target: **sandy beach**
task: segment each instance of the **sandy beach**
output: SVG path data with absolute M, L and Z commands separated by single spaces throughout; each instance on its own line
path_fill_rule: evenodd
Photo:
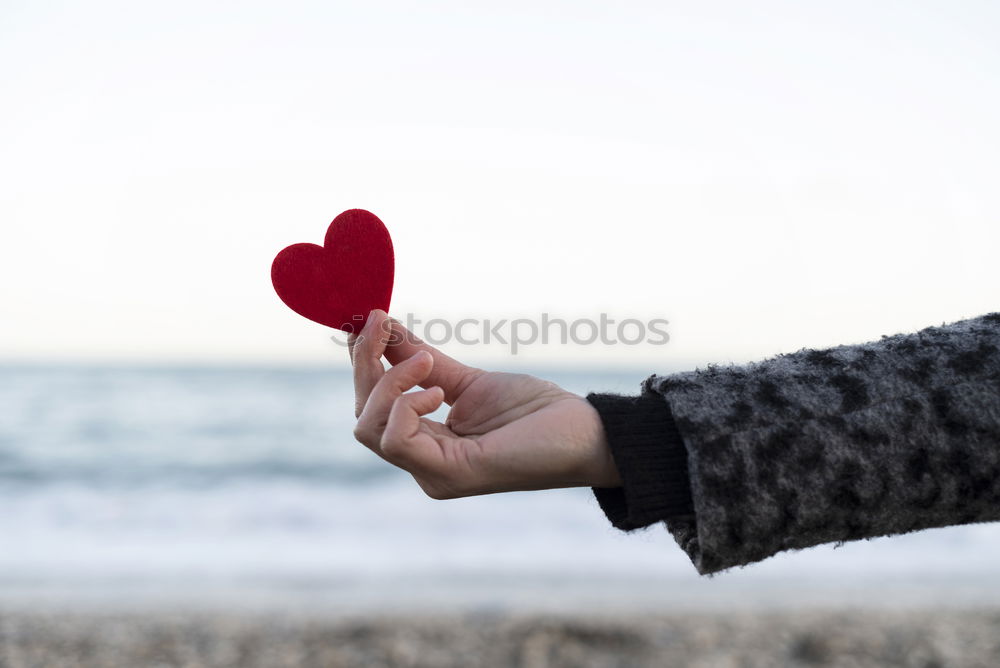
M 5 668 L 48 667 L 209 667 L 276 668 L 280 667 L 399 666 L 457 667 L 490 666 L 560 667 L 567 666 L 704 666 L 718 667 L 831 666 L 901 666 L 927 668 L 939 666 L 995 666 L 1000 664 L 1000 608 L 991 610 L 926 612 L 876 611 L 822 611 L 715 614 L 617 615 L 613 617 L 501 613 L 460 615 L 335 617 L 265 614 L 181 613 L 177 612 L 109 613 L 0 612 L 0 665 Z

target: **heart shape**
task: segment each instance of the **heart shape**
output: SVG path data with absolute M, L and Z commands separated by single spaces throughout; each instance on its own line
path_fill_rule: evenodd
M 315 322 L 347 332 L 359 332 L 371 310 L 377 308 L 388 312 L 394 279 L 394 257 L 391 239 L 385 225 L 373 214 L 360 208 L 342 212 L 332 221 L 327 231 L 323 246 L 307 243 L 294 244 L 280 251 L 272 263 L 271 277 L 274 288 L 281 300 L 295 312 Z

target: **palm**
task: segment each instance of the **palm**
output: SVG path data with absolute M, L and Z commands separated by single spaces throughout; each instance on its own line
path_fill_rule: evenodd
M 447 425 L 457 434 L 468 436 L 482 435 L 508 425 L 534 413 L 556 401 L 575 396 L 563 390 L 554 384 L 528 375 L 496 372 L 489 372 L 478 376 L 465 388 L 454 402 L 448 416 Z
M 454 400 L 445 424 L 422 418 L 420 432 L 426 443 L 434 442 L 441 464 L 463 474 L 460 479 L 488 472 L 489 484 L 475 491 L 482 493 L 503 489 L 531 489 L 579 485 L 586 474 L 585 466 L 566 468 L 566 461 L 579 462 L 583 450 L 588 447 L 594 436 L 591 422 L 578 419 L 591 410 L 586 401 L 550 382 L 522 374 L 492 372 L 479 375 L 466 386 Z M 560 484 L 553 484 L 553 477 L 562 477 Z M 454 490 L 444 490 L 444 494 L 454 494 Z

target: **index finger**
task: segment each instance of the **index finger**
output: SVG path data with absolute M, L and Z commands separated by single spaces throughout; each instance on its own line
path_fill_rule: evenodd
M 394 365 L 408 359 L 420 351 L 425 351 L 431 354 L 434 360 L 430 375 L 419 384 L 425 388 L 440 386 L 444 391 L 446 403 L 451 404 L 469 384 L 485 372 L 481 369 L 466 365 L 440 351 L 422 340 L 409 330 L 400 322 L 393 318 L 388 318 L 390 333 L 384 352 L 386 359 Z

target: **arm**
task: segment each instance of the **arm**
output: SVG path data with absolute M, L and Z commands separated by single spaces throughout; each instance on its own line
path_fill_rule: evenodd
M 608 421 L 609 410 L 600 409 L 625 486 L 621 494 L 597 489 L 598 498 L 614 496 L 646 524 L 661 518 L 702 574 L 760 560 L 784 550 L 950 525 L 1000 520 L 1000 313 L 906 335 L 884 337 L 881 341 L 820 351 L 806 350 L 750 365 L 708 369 L 668 376 L 651 376 L 643 385 L 645 409 L 635 408 L 631 420 L 652 410 L 648 399 L 655 396 L 667 405 L 674 424 L 660 429 L 660 458 L 674 447 L 673 427 L 685 446 L 690 477 L 691 512 L 666 502 L 667 488 L 657 498 L 628 499 L 636 468 L 618 442 L 623 437 Z M 670 507 L 656 515 L 657 504 Z
M 410 472 L 427 494 L 440 499 L 499 492 L 590 485 L 615 527 L 630 529 L 663 521 L 702 574 L 764 559 L 782 550 L 950 525 L 1000 519 L 1000 313 L 863 345 L 800 352 L 749 365 L 649 377 L 639 398 L 593 395 L 586 400 L 543 380 L 518 374 L 491 373 L 461 364 L 414 337 L 378 310 L 351 346 L 357 401 L 357 438 L 385 460 Z M 444 402 L 452 407 L 444 424 L 424 418 Z M 380 360 L 383 355 L 393 366 L 386 372 Z

